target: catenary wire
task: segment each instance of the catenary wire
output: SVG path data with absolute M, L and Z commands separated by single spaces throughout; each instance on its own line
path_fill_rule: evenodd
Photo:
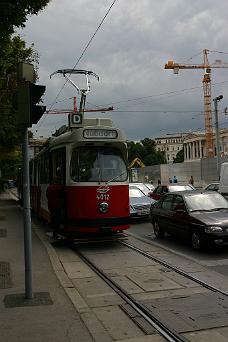
M 113 0 L 112 4 L 111 4 L 101 21 L 97 28 L 90 39 L 85 47 L 82 52 L 80 56 L 77 60 L 73 68 L 73 70 L 74 70 L 84 55 L 86 51 L 92 42 L 92 41 L 96 35 L 98 31 L 114 5 L 117 0 Z M 48 111 L 47 112 L 51 110 L 56 102 L 56 101 L 63 90 L 65 86 L 68 82 L 68 80 L 66 80 L 55 98 L 55 99 L 51 105 Z M 41 123 L 40 122 L 40 124 L 37 129 L 38 131 L 41 125 Z M 41 119 L 41 122 L 42 122 L 45 120 L 45 116 L 44 115 L 44 120 Z
M 101 21 L 97 28 L 88 42 L 82 52 L 80 56 L 77 60 L 73 68 L 73 70 L 74 70 L 84 55 L 86 51 L 90 45 L 95 36 L 102 25 L 104 21 L 108 15 L 114 5 L 117 0 L 114 0 L 112 3 L 104 16 Z M 58 98 L 63 89 L 68 82 L 68 80 L 66 80 L 58 93 L 49 110 L 52 108 L 55 103 L 55 102 Z

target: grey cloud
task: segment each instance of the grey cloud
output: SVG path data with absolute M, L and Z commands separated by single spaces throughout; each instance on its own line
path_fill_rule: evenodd
M 182 70 L 178 75 L 173 75 L 172 70 L 164 70 L 164 65 L 170 58 L 177 62 L 202 63 L 202 49 L 207 49 L 227 52 L 227 19 L 228 3 L 224 0 L 217 3 L 211 0 L 193 1 L 182 0 L 164 1 L 140 0 L 117 1 L 77 67 L 92 70 L 101 76 L 100 82 L 92 81 L 92 89 L 87 100 L 94 105 L 113 104 L 116 110 L 139 111 L 130 113 L 109 113 L 117 126 L 121 126 L 126 132 L 129 139 L 134 140 L 142 139 L 146 136 L 153 137 L 173 131 L 195 129 L 204 126 L 203 116 L 196 116 L 195 111 L 203 111 L 203 91 L 201 87 L 203 71 Z M 44 101 L 48 104 L 52 104 L 57 94 L 65 82 L 64 78 L 58 74 L 50 80 L 49 75 L 57 69 L 73 67 L 112 2 L 105 0 L 94 1 L 90 0 L 69 0 L 65 1 L 55 0 L 38 16 L 30 18 L 25 29 L 21 32 L 26 41 L 33 42 L 40 54 L 40 83 L 48 85 Z M 51 117 L 46 116 L 38 125 L 38 134 L 47 134 L 67 119 L 62 116 Z M 58 99 L 58 103 L 54 104 L 54 108 L 72 108 L 72 99 L 60 103 L 63 99 L 75 96 L 75 90 L 67 83 Z M 228 78 L 228 69 L 212 70 L 212 83 L 226 82 Z M 212 93 L 214 97 L 219 93 L 224 94 L 224 99 L 220 105 L 225 107 L 227 96 L 227 83 L 220 83 L 212 87 Z M 124 100 L 170 92 L 195 87 L 195 90 L 187 91 L 177 94 L 155 96 L 143 100 L 119 102 Z M 211 53 L 209 54 L 210 62 L 220 58 L 228 63 L 228 55 Z M 193 110 L 192 115 L 187 112 L 182 114 L 170 112 L 166 115 L 158 112 L 144 113 L 149 110 L 168 111 L 183 111 Z M 196 58 L 188 59 L 197 54 Z M 78 78 L 73 79 L 82 82 Z

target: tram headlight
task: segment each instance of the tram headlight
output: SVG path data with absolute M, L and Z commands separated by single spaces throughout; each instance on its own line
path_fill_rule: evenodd
M 105 202 L 101 202 L 99 205 L 99 211 L 102 213 L 107 213 L 109 205 L 107 205 L 109 204 Z

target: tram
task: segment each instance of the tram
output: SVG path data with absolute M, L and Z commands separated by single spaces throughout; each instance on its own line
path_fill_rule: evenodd
M 71 237 L 80 234 L 102 234 L 113 233 L 128 229 L 130 223 L 129 200 L 129 180 L 126 138 L 122 130 L 113 126 L 111 118 L 84 118 L 78 113 L 71 113 L 69 117 L 69 125 L 61 128 L 51 137 L 43 148 L 30 163 L 31 209 L 51 225 L 54 237 L 58 234 Z

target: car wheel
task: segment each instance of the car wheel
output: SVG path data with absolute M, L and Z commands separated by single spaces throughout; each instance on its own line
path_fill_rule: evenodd
M 161 228 L 158 222 L 156 220 L 153 224 L 154 233 L 157 238 L 164 238 L 165 234 L 165 231 L 162 229 Z
M 193 231 L 191 237 L 191 243 L 192 247 L 196 250 L 198 250 L 202 249 L 203 245 L 201 236 L 200 235 L 197 231 Z

